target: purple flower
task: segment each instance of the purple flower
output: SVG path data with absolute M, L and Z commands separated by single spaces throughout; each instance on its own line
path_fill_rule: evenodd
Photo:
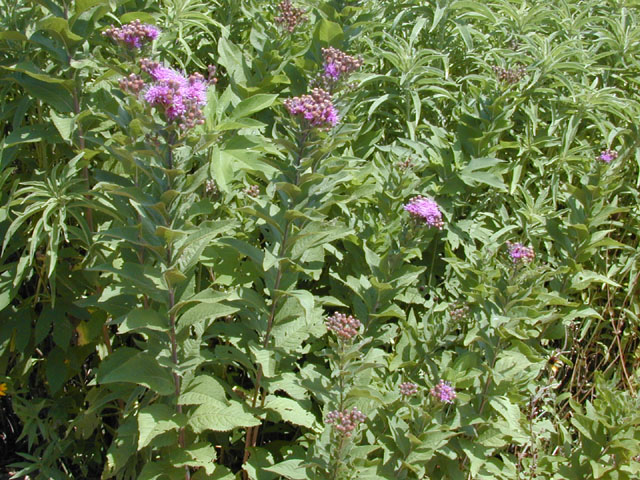
M 358 331 L 362 324 L 358 319 L 353 317 L 353 316 L 335 312 L 333 316 L 328 317 L 325 323 L 327 329 L 335 332 L 341 340 L 350 340 L 358 334 Z
M 519 242 L 515 243 L 507 242 L 508 252 L 509 250 L 509 255 L 512 260 L 514 264 L 523 263 L 530 263 L 534 259 L 535 255 L 534 249 L 532 247 L 528 247 Z
M 154 82 L 149 85 L 143 96 L 146 102 L 153 106 L 162 108 L 168 121 L 177 121 L 182 129 L 192 128 L 196 125 L 204 123 L 202 108 L 207 102 L 206 93 L 208 83 L 201 74 L 196 73 L 187 77 L 175 69 L 169 68 L 148 59 L 142 59 L 140 63 L 142 70 L 151 76 Z
M 415 218 L 424 220 L 427 225 L 441 230 L 443 226 L 442 214 L 437 203 L 433 200 L 419 195 L 413 198 L 408 204 L 404 205 L 404 209 L 410 213 Z
M 333 80 L 337 80 L 339 78 L 340 74 L 339 68 L 337 67 L 335 63 L 327 63 L 324 67 L 325 76 L 332 78 Z
M 301 116 L 313 126 L 327 129 L 337 124 L 339 120 L 337 111 L 332 102 L 330 94 L 324 90 L 319 88 L 314 88 L 310 94 L 292 98 L 285 100 L 284 104 L 291 115 L 297 116 Z
M 601 152 L 598 158 L 599 160 L 604 162 L 608 164 L 609 163 L 614 160 L 618 157 L 618 153 L 615 151 L 610 149 L 606 149 Z
M 352 433 L 357 427 L 358 425 L 366 420 L 366 416 L 354 406 L 351 411 L 347 409 L 341 412 L 337 410 L 332 411 L 328 413 L 325 422 L 327 424 L 332 424 L 336 430 L 337 430 L 347 437 L 351 437 Z
M 362 59 L 351 56 L 340 50 L 333 47 L 323 48 L 322 51 L 324 62 L 324 68 L 325 76 L 334 81 L 338 80 L 341 76 L 346 77 L 351 73 L 361 67 L 363 63 Z
M 450 383 L 440 379 L 440 382 L 430 390 L 430 394 L 439 401 L 445 403 L 452 403 L 456 396 L 455 390 Z
M 135 20 L 127 24 L 126 24 L 119 28 L 112 26 L 106 29 L 103 33 L 114 41 L 124 44 L 131 49 L 135 48 L 137 49 L 141 48 L 144 44 L 154 40 L 159 36 L 160 30 L 155 26 L 148 24 L 144 24 L 139 20 Z
M 418 387 L 416 384 L 409 382 L 404 382 L 399 385 L 399 389 L 402 395 L 403 396 L 407 397 L 415 395 L 418 391 Z

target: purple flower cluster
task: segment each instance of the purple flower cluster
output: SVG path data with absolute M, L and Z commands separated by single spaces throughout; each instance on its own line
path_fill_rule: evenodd
M 326 424 L 332 424 L 336 430 L 337 430 L 347 437 L 351 437 L 352 433 L 357 427 L 358 425 L 366 420 L 366 416 L 354 406 L 351 410 L 347 409 L 341 412 L 337 410 L 332 411 L 327 414 L 326 420 Z
M 526 264 L 531 262 L 535 258 L 535 253 L 533 247 L 528 247 L 519 242 L 514 243 L 510 242 L 507 242 L 508 251 L 509 255 L 512 260 L 514 264 L 522 263 Z
M 430 394 L 436 399 L 441 402 L 446 403 L 452 403 L 456 396 L 455 390 L 450 383 L 440 379 L 440 382 L 430 390 Z
M 511 69 L 506 69 L 502 67 L 497 66 L 493 66 L 492 68 L 496 74 L 499 80 L 511 84 L 515 84 L 523 78 L 526 73 L 526 68 L 523 66 L 517 68 Z
M 345 77 L 362 66 L 363 62 L 362 58 L 355 58 L 338 49 L 331 47 L 327 48 L 323 48 L 322 53 L 324 60 L 324 76 L 336 81 L 341 77 Z
M 337 110 L 332 102 L 331 95 L 325 90 L 318 88 L 314 88 L 310 94 L 284 100 L 284 104 L 290 114 L 296 116 L 300 115 L 313 126 L 327 129 L 337 124 L 339 120 Z
M 142 59 L 140 63 L 143 71 L 150 75 L 153 81 L 144 87 L 144 92 L 143 96 L 146 102 L 153 106 L 162 108 L 168 121 L 177 121 L 182 129 L 190 129 L 196 125 L 204 123 L 202 108 L 207 102 L 206 94 L 207 83 L 202 75 L 196 73 L 186 77 L 176 70 L 164 66 L 148 59 Z M 131 76 L 121 81 L 121 87 L 135 93 L 142 91 L 139 82 L 140 78 Z
M 415 395 L 418 391 L 418 387 L 416 384 L 409 382 L 404 382 L 399 385 L 399 388 L 401 395 L 407 397 Z
M 428 226 L 437 228 L 438 229 L 442 229 L 443 225 L 442 214 L 437 203 L 433 200 L 419 195 L 413 198 L 408 204 L 404 205 L 404 209 L 410 213 L 415 218 L 422 219 Z
M 275 22 L 281 25 L 290 33 L 292 33 L 298 25 L 307 21 L 308 19 L 304 14 L 306 13 L 304 9 L 293 7 L 290 0 L 284 0 L 279 3 L 278 7 L 280 12 L 279 16 L 275 17 Z
M 358 331 L 362 324 L 359 320 L 351 315 L 348 315 L 337 312 L 335 312 L 333 316 L 328 317 L 325 323 L 327 329 L 336 333 L 340 339 L 346 340 L 350 340 L 358 334 Z
M 132 49 L 135 48 L 142 48 L 143 45 L 156 39 L 160 35 L 160 30 L 155 26 L 148 24 L 144 24 L 139 20 L 135 20 L 118 28 L 117 28 L 112 25 L 103 32 L 104 35 L 112 39 L 113 41 L 121 43 Z
M 614 160 L 618 157 L 618 153 L 614 150 L 608 149 L 602 151 L 598 157 L 598 161 L 599 160 L 608 164 L 609 163 Z

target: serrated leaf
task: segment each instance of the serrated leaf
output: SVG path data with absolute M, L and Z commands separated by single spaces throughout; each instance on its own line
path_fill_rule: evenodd
M 155 437 L 171 430 L 177 430 L 184 425 L 185 421 L 184 415 L 180 415 L 176 414 L 175 409 L 163 404 L 154 404 L 141 409 L 138 413 L 138 429 L 139 433 L 138 446 L 139 450 L 150 444 Z
M 172 395 L 175 391 L 175 386 L 171 372 L 167 369 L 160 366 L 155 358 L 148 354 L 128 347 L 121 347 L 104 359 L 100 365 L 97 375 L 97 383 L 104 384 L 121 382 L 137 384 L 147 387 L 161 395 Z
M 261 421 L 245 411 L 240 403 L 235 402 L 227 406 L 221 403 L 218 405 L 210 404 L 202 405 L 193 412 L 189 420 L 189 424 L 193 429 L 195 433 L 201 433 L 207 430 L 218 431 L 229 431 L 238 428 L 245 428 L 260 425 Z

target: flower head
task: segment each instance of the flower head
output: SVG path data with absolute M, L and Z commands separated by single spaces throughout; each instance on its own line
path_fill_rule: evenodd
M 602 151 L 598 157 L 598 160 L 602 161 L 608 164 L 609 163 L 614 160 L 618 157 L 618 153 L 614 150 L 608 149 Z
M 206 92 L 208 83 L 201 74 L 195 73 L 187 77 L 177 70 L 166 67 L 159 63 L 144 58 L 140 62 L 141 69 L 151 77 L 152 81 L 143 90 L 144 82 L 140 87 L 141 78 L 137 76 L 126 77 L 120 81 L 121 87 L 133 93 L 144 91 L 143 98 L 149 105 L 161 108 L 168 121 L 176 121 L 182 129 L 192 129 L 195 125 L 204 123 L 202 108 L 207 102 Z
M 338 49 L 331 47 L 327 48 L 323 48 L 322 53 L 324 61 L 324 73 L 326 77 L 336 82 L 341 77 L 345 77 L 362 66 L 363 62 L 362 58 L 355 58 Z
M 284 0 L 279 3 L 278 7 L 280 12 L 279 16 L 275 17 L 275 22 L 282 26 L 286 30 L 290 33 L 292 33 L 298 25 L 307 21 L 308 19 L 305 13 L 306 13 L 304 9 L 293 7 L 290 0 Z
M 352 433 L 357 427 L 358 425 L 366 420 L 366 416 L 354 406 L 351 410 L 346 409 L 342 411 L 335 410 L 328 413 L 324 423 L 333 425 L 335 429 L 347 437 L 351 437 Z
M 144 24 L 139 20 L 135 20 L 118 28 L 117 28 L 112 25 L 103 32 L 103 35 L 107 36 L 116 42 L 121 43 L 132 49 L 136 48 L 137 49 L 142 48 L 143 45 L 156 39 L 160 35 L 160 30 L 155 26 L 148 24 Z
M 7 388 L 7 384 L 5 383 L 0 383 L 0 396 L 6 396 Z
M 514 264 L 525 263 L 523 264 L 530 263 L 534 259 L 535 253 L 533 247 L 528 247 L 519 242 L 513 243 L 507 241 L 507 244 L 509 255 L 512 260 Z
M 404 382 L 399 385 L 399 389 L 402 395 L 403 396 L 407 397 L 415 395 L 418 391 L 418 387 L 416 384 L 409 382 Z
M 430 394 L 439 401 L 445 403 L 452 403 L 456 396 L 455 390 L 450 383 L 445 381 L 441 379 L 439 383 L 430 390 Z
M 285 100 L 284 104 L 291 115 L 297 116 L 301 116 L 313 126 L 323 128 L 329 128 L 336 125 L 339 121 L 337 111 L 331 100 L 331 95 L 325 90 L 318 88 L 314 88 L 310 94 L 292 98 Z
M 419 195 L 419 196 L 413 198 L 408 204 L 404 205 L 404 209 L 410 213 L 415 218 L 424 220 L 427 225 L 441 230 L 443 226 L 442 214 L 437 203 L 433 200 Z
M 362 324 L 359 320 L 351 315 L 348 315 L 337 312 L 335 312 L 333 316 L 328 317 L 325 323 L 327 329 L 336 333 L 341 340 L 350 340 L 358 334 L 358 331 Z

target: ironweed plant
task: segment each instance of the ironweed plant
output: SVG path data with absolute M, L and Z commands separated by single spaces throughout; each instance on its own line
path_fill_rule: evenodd
M 639 147 L 640 14 L 633 2 L 491 0 L 487 2 L 232 1 L 0 0 L 0 475 L 30 479 L 343 480 L 349 479 L 634 480 L 640 476 L 638 247 Z

